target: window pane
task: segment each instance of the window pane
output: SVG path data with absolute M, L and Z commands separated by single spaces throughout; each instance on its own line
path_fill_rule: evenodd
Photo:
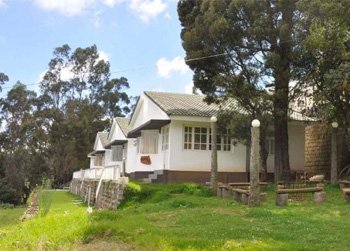
M 202 133 L 201 138 L 201 143 L 206 143 L 207 141 L 207 135 L 205 134 L 203 135 Z
M 196 127 L 195 129 L 195 133 L 200 133 L 200 128 Z
M 205 144 L 201 144 L 201 150 L 206 150 L 206 145 Z
M 194 142 L 196 143 L 200 143 L 200 135 L 199 134 L 195 134 L 195 137 Z
M 202 133 L 206 134 L 207 132 L 207 128 L 201 128 L 201 133 Z
M 194 144 L 194 149 L 199 150 L 200 148 L 200 144 Z

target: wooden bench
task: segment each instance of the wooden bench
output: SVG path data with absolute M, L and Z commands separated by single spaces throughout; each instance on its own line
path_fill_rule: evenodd
M 339 184 L 340 189 L 346 188 L 346 187 L 350 185 L 350 181 L 343 180 L 338 182 Z
M 250 185 L 250 183 L 248 182 L 231 182 L 233 183 L 228 183 L 228 186 L 233 187 L 249 187 Z M 259 182 L 259 185 L 262 186 L 266 186 L 269 184 L 266 182 Z
M 350 188 L 342 188 L 342 190 L 343 198 L 348 202 L 350 202 Z
M 217 196 L 223 198 L 229 198 L 230 196 L 230 187 L 225 185 L 219 185 L 217 189 Z
M 326 198 L 326 194 L 324 191 L 323 184 L 318 185 L 317 187 L 301 188 L 278 188 L 276 191 L 276 205 L 279 206 L 286 206 L 288 202 L 288 196 L 289 194 L 300 193 L 312 193 L 313 195 L 313 199 L 316 204 L 320 204 L 324 202 Z
M 232 189 L 233 195 L 233 199 L 238 202 L 242 202 L 244 205 L 248 205 L 250 193 L 249 190 L 234 188 L 236 189 Z M 266 202 L 267 200 L 267 198 L 266 193 L 260 193 L 260 201 L 262 202 Z

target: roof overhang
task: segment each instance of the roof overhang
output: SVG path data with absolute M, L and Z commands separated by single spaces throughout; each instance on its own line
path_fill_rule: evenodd
M 140 136 L 142 130 L 148 130 L 159 129 L 164 126 L 170 123 L 171 120 L 167 119 L 166 120 L 158 119 L 151 119 L 138 127 L 132 130 L 128 133 L 128 137 L 131 138 L 135 138 Z
M 115 140 L 111 142 L 106 145 L 105 144 L 105 149 L 111 149 L 111 146 L 120 145 L 122 145 L 128 142 L 128 140 L 117 140 L 119 139 Z
M 89 156 L 96 156 L 97 154 L 101 154 L 105 153 L 105 150 L 96 150 L 98 151 L 94 151 L 89 154 Z

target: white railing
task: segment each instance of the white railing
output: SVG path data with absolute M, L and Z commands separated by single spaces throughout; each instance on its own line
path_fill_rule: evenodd
M 78 179 L 83 180 L 87 179 L 100 180 L 117 180 L 121 177 L 120 174 L 120 168 L 119 164 L 114 166 L 110 166 L 103 168 L 93 168 L 81 170 L 77 171 L 73 173 L 73 179 Z

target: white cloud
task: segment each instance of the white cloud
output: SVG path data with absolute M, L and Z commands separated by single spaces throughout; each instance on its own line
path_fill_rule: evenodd
M 161 0 L 131 0 L 130 4 L 129 5 L 130 8 L 143 22 L 148 23 L 151 18 L 155 18 L 167 8 L 167 4 L 165 3 Z
M 188 94 L 193 94 L 194 86 L 193 82 L 191 82 L 185 86 L 184 89 L 185 93 Z M 202 92 L 197 88 L 195 88 L 195 94 L 203 95 L 202 94 Z
M 73 16 L 78 15 L 85 11 L 87 9 L 95 4 L 96 0 L 34 0 L 35 3 L 38 7 L 48 11 L 57 11 L 62 14 L 69 16 Z
M 176 72 L 180 74 L 185 74 L 189 69 L 184 60 L 185 59 L 181 57 L 177 57 L 172 60 L 169 60 L 169 61 L 165 58 L 161 58 L 157 61 L 158 75 L 164 78 L 170 78 L 173 72 Z
M 165 18 L 170 19 L 171 19 L 171 16 L 169 12 L 168 11 L 165 15 Z
M 109 61 L 109 55 L 103 51 L 99 51 L 98 54 L 99 52 L 99 60 L 104 60 L 105 62 Z
M 8 6 L 6 5 L 4 0 L 0 0 L 0 8 L 5 8 Z
M 112 8 L 116 5 L 122 3 L 126 1 L 127 0 L 104 0 L 104 1 L 103 3 L 108 6 Z
M 103 12 L 103 10 L 100 10 L 94 13 L 93 24 L 96 28 L 99 28 L 101 25 L 100 17 L 99 17 Z

